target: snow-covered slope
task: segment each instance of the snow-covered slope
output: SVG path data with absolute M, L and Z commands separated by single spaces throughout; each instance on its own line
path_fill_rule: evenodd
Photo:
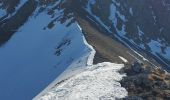
M 88 47 L 90 50 L 90 55 L 89 55 L 83 59 L 87 64 L 84 66 L 81 65 L 83 67 L 76 67 L 80 65 L 81 64 L 77 64 L 77 62 L 73 62 L 69 67 L 68 69 L 67 69 L 52 83 L 43 91 L 37 96 L 33 99 L 36 100 L 102 100 L 109 99 L 114 100 L 119 98 L 123 98 L 127 96 L 127 91 L 123 88 L 119 82 L 125 75 L 118 72 L 125 65 L 121 64 L 116 64 L 108 62 L 98 63 L 100 64 L 93 65 L 93 60 L 95 52 L 95 51 L 92 46 L 90 46 L 84 39 L 84 42 Z
M 76 22 L 72 22 L 72 24 L 68 26 L 72 19 L 72 18 L 67 19 L 63 24 L 59 21 L 63 14 L 62 10 L 55 10 L 56 13 L 55 18 L 58 18 L 53 28 L 49 29 L 47 26 L 54 18 L 47 14 L 48 8 L 41 13 L 37 13 L 39 9 L 38 7 L 37 9 L 29 19 L 12 37 L 6 44 L 0 47 L 0 98 L 4 100 L 30 100 L 40 92 L 66 69 L 71 63 L 76 61 L 82 64 L 79 65 L 85 66 L 86 62 L 81 61 L 81 57 L 88 57 L 89 53 L 89 49 L 84 42 L 83 35 Z

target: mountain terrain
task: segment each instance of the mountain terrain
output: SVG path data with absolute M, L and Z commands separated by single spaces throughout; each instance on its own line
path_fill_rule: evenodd
M 170 69 L 170 25 L 170 4 L 169 0 L 114 0 L 0 0 L 0 83 L 0 97 L 4 100 L 29 100 L 33 98 L 37 100 L 99 100 L 129 99 L 136 100 L 148 99 L 155 100 L 166 100 L 170 99 L 170 77 L 169 73 Z

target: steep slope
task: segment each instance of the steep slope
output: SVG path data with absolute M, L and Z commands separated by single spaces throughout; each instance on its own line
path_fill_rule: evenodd
M 18 29 L 25 23 L 35 10 L 37 6 L 38 2 L 34 0 L 28 0 L 30 1 L 24 0 L 23 0 L 19 2 L 19 0 L 9 0 L 5 1 L 7 0 L 2 0 L 1 4 L 2 6 L 0 8 L 1 9 L 5 12 L 5 15 L 1 17 L 0 18 L 0 35 L 1 33 L 0 42 L 0 46 L 7 42 Z
M 64 72 L 52 83 L 43 91 L 37 96 L 33 99 L 36 100 L 83 100 L 95 100 L 116 99 L 125 98 L 127 95 L 127 91 L 123 88 L 119 82 L 125 75 L 118 72 L 124 67 L 124 64 L 117 64 L 108 62 L 104 62 L 93 65 L 93 61 L 95 52 L 93 48 L 84 40 L 84 42 L 90 49 L 91 47 L 91 53 L 87 59 L 87 66 L 86 64 L 83 68 L 85 69 L 81 69 L 80 67 L 75 69 L 71 67 L 72 66 L 77 66 L 77 65 L 73 63 L 68 69 Z M 78 69 L 78 73 L 77 71 Z
M 42 6 L 40 4 L 31 16 L 26 16 L 29 17 L 27 22 L 14 33 L 12 31 L 12 36 L 0 49 L 0 82 L 1 80 L 0 87 L 0 98 L 4 100 L 12 100 L 10 99 L 19 100 L 30 100 L 40 92 L 58 76 L 73 62 L 77 62 L 78 63 L 76 67 L 81 66 L 86 66 L 86 59 L 90 53 L 90 49 L 84 44 L 83 35 L 77 24 L 72 17 L 67 17 L 69 18 L 63 20 L 64 14 L 63 9 L 58 8 L 54 10 L 55 14 L 50 16 L 49 11 L 55 6 L 59 5 L 60 1 L 54 3 L 50 6 L 46 6 L 43 10 L 43 12 L 40 12 Z M 21 11 L 22 13 L 23 11 L 21 8 L 17 13 L 13 15 L 10 19 L 14 16 L 21 16 L 16 14 Z M 3 35 L 8 37 L 8 34 L 2 33 Z M 12 24 L 6 23 L 7 26 Z M 0 27 L 5 30 L 4 26 Z M 72 14 L 69 15 L 72 16 Z M 18 17 L 21 18 L 23 17 Z

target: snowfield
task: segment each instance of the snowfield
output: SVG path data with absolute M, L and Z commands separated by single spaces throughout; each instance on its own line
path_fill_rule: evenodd
M 59 21 L 54 22 L 55 26 L 51 29 L 47 29 L 47 25 L 53 20 L 49 14 L 45 11 L 37 15 L 37 10 L 33 16 L 29 18 L 28 22 L 23 25 L 12 37 L 9 41 L 0 48 L 0 98 L 3 100 L 30 100 L 34 97 L 39 93 L 61 74 L 69 66 L 74 62 L 81 62 L 77 67 L 85 66 L 88 62 L 83 62 L 85 58 L 89 56 L 89 48 L 84 44 L 83 35 L 78 26 L 76 22 L 67 27 L 66 25 L 70 22 L 70 18 L 64 23 L 61 24 Z M 62 15 L 61 11 L 55 11 L 59 13 L 54 16 L 60 18 Z

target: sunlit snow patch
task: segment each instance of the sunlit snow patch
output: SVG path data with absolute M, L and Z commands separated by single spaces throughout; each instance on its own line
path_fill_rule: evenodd
M 150 48 L 152 53 L 156 55 L 158 54 L 162 56 L 168 60 L 170 61 L 170 47 L 169 46 L 165 46 L 165 50 L 164 51 L 163 53 L 161 47 L 162 47 L 165 45 L 161 44 L 161 43 L 158 39 L 157 41 L 155 40 L 150 40 L 152 41 L 148 43 L 148 45 Z
M 125 57 L 119 56 L 120 59 L 125 63 L 129 62 L 126 60 L 128 59 L 123 58 Z
M 118 81 L 120 81 L 124 75 L 119 74 L 118 71 L 125 65 L 119 64 L 115 64 L 108 62 L 103 62 L 105 63 L 100 63 L 96 65 L 93 65 L 93 67 L 88 68 L 83 72 L 72 77 L 59 84 L 49 92 L 42 96 L 39 100 L 107 100 L 113 100 L 117 98 L 122 98 L 126 96 L 127 96 L 127 92 L 121 85 Z

